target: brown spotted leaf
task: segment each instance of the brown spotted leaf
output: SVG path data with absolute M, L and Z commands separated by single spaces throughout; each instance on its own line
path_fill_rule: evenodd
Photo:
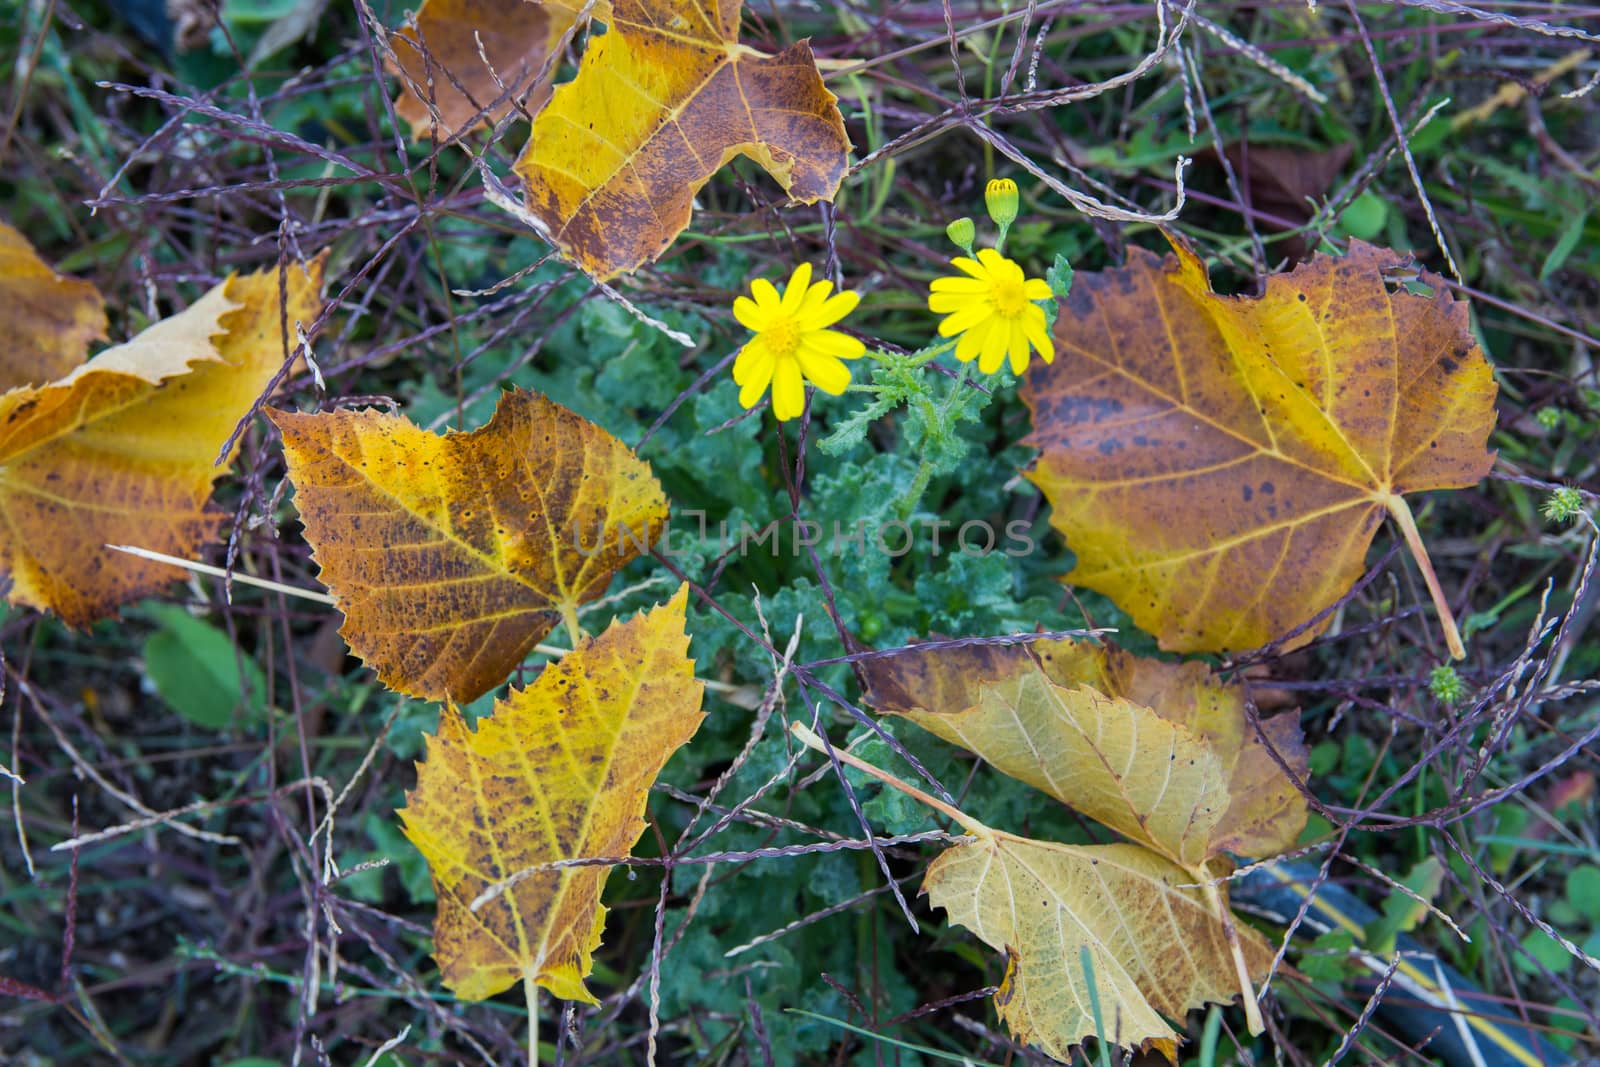
M 1197 874 L 1224 852 L 1260 857 L 1279 853 L 1295 843 L 1308 818 L 1305 798 L 1279 764 L 1281 758 L 1303 782 L 1308 761 L 1295 712 L 1251 726 L 1242 688 L 1218 680 L 1200 663 L 1167 663 L 1088 642 L 1038 640 L 1025 644 L 964 646 L 923 651 L 912 648 L 894 656 L 867 661 L 868 703 L 883 712 L 902 716 Z
M 795 203 L 833 198 L 846 169 L 850 146 L 835 96 L 824 86 L 808 42 L 801 41 L 772 56 L 738 44 L 741 0 L 615 0 L 607 33 L 590 39 L 574 80 L 557 88 L 547 106 L 535 118 L 528 143 L 516 165 L 529 208 L 567 259 L 602 281 L 660 256 L 690 221 L 692 199 L 713 174 L 741 153 L 763 166 Z
M 1281 638 L 1335 603 L 1364 571 L 1367 548 L 1385 514 L 1393 515 L 1419 558 L 1437 605 L 1446 601 L 1425 560 L 1403 493 L 1473 485 L 1494 461 L 1485 444 L 1495 422 L 1493 375 L 1470 330 L 1466 305 L 1454 299 L 1438 278 L 1423 275 L 1434 295 L 1416 295 L 1385 280 L 1399 255 L 1355 241 L 1344 257 L 1321 256 L 1269 281 L 1261 299 L 1217 296 L 1193 250 L 1175 240 L 1176 258 L 1133 249 L 1126 268 L 1077 276 L 1053 330 L 1060 358 L 1032 373 L 1024 387 L 1040 455 L 1030 476 L 1052 504 L 1051 520 L 1078 558 L 1066 580 L 1105 593 L 1169 650 L 1202 651 L 1248 648 Z M 1445 613 L 1446 637 L 1459 655 L 1453 624 Z
M 129 342 L 102 352 L 57 382 L 13 389 L 0 397 L 0 571 L 10 579 L 9 601 L 56 612 L 72 626 L 84 626 L 185 575 L 183 569 L 108 550 L 106 544 L 126 544 L 188 559 L 215 536 L 222 513 L 208 506 L 213 482 L 228 469 L 216 462 L 222 447 L 296 348 L 296 324 L 309 328 L 321 309 L 322 261 L 309 266 L 229 278 L 183 312 L 155 324 Z M 279 302 L 286 286 L 287 308 Z
M 268 412 L 280 429 L 305 533 L 328 587 L 347 618 L 340 634 L 389 688 L 420 697 L 468 702 L 500 684 L 556 622 L 574 618 L 577 606 L 602 594 L 614 573 L 653 540 L 667 516 L 667 504 L 647 465 L 603 429 L 538 394 L 515 389 L 503 395 L 492 421 L 473 432 L 429 433 L 401 416 L 368 410 L 304 414 Z
M 92 283 L 59 275 L 44 262 L 21 234 L 0 221 L 0 390 L 48 382 L 65 375 L 83 363 L 91 343 L 106 337 L 107 320 L 100 294 Z
M 478 125 L 493 125 L 519 101 L 528 112 L 536 112 L 550 96 L 551 56 L 557 54 L 585 5 L 579 0 L 425 0 L 415 17 L 415 23 L 392 35 L 392 64 L 403 86 L 395 105 L 396 113 L 408 122 L 416 139 L 444 139 Z M 607 12 L 606 4 L 596 4 L 591 14 L 602 19 Z
M 445 982 L 461 1000 L 483 1000 L 522 980 L 542 986 L 563 999 L 597 1003 L 583 984 L 601 937 L 606 912 L 599 899 L 611 866 L 543 867 L 557 860 L 627 856 L 643 830 L 647 793 L 669 757 L 694 734 L 702 719 L 702 684 L 695 679 L 685 628 L 686 585 L 669 602 L 580 643 L 569 655 L 547 666 L 530 687 L 513 691 L 471 730 L 454 707 L 446 706 L 401 814 L 406 834 L 427 859 L 438 897 L 434 951 Z M 473 910 L 478 897 L 514 875 L 518 880 Z
M 1229 1001 L 1241 991 L 1227 924 L 1232 924 L 1250 980 L 1260 980 L 1269 969 L 1273 952 L 1259 933 L 1232 920 L 1193 885 L 1193 875 L 1138 845 L 1072 846 L 1027 839 L 998 831 L 968 827 L 976 840 L 947 849 L 930 866 L 922 888 L 934 906 L 946 909 L 951 922 L 965 927 L 1009 959 L 1005 978 L 995 997 L 997 1010 L 1017 1040 L 1035 1045 L 1061 1061 L 1072 1061 L 1072 1048 L 1098 1032 L 1082 958 L 1086 948 L 1106 1035 L 1122 1046 L 1160 1052 L 1175 1064 L 1180 1034 L 1167 1024 L 1208 1003 Z

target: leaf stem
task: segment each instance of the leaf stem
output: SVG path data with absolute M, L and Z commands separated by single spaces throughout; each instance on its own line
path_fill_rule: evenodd
M 830 747 L 815 732 L 799 721 L 791 722 L 789 732 L 808 747 L 825 755 L 830 752 L 840 761 L 902 792 L 951 819 L 971 834 L 993 836 L 996 832 L 960 810 L 837 746 Z
M 1234 964 L 1245 1011 L 1248 1029 L 1251 1035 L 1258 1035 L 1264 1032 L 1265 1027 L 1232 914 L 1223 902 L 1215 880 L 1207 870 L 1202 869 L 1199 874 L 1204 875 L 1201 886 L 1205 899 L 1222 926 Z
M 571 642 L 574 648 L 580 645 L 586 636 L 579 621 L 575 603 L 565 601 L 560 605 L 560 609 L 565 627 L 569 634 Z
M 1460 634 L 1444 592 L 1440 584 L 1407 502 L 1398 494 L 1390 494 L 1385 501 L 1386 508 L 1398 526 L 1424 579 L 1439 616 L 1448 650 L 1453 659 L 1463 659 L 1466 655 Z
M 529 1067 L 538 1067 L 539 1059 L 538 1032 L 538 990 L 532 976 L 525 975 L 523 982 L 527 1007 L 527 1029 L 528 1061 Z
M 299 588 L 238 572 L 231 573 L 225 569 L 135 546 L 111 544 L 105 544 L 105 548 L 186 569 L 192 572 L 221 578 L 240 584 L 249 585 L 315 602 L 331 605 L 337 603 L 331 595 Z

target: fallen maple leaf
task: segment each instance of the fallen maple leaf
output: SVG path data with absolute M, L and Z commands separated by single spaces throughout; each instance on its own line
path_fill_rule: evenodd
M 402 89 L 394 111 L 410 124 L 415 139 L 444 139 L 478 125 L 493 125 L 519 102 L 529 113 L 538 111 L 550 96 L 550 57 L 558 53 L 585 6 L 578 0 L 425 0 L 413 23 L 393 34 L 391 64 L 401 81 Z M 592 16 L 603 18 L 608 9 L 604 3 L 594 5 Z M 512 95 L 497 106 L 489 107 L 509 90 Z
M 1212 1002 L 1226 1002 L 1240 992 L 1229 936 L 1236 937 L 1253 980 L 1266 975 L 1274 953 L 1255 930 L 1240 926 L 1232 936 L 1202 891 L 1192 888 L 1193 876 L 1144 848 L 1132 845 L 1072 846 L 1033 840 L 971 824 L 962 827 L 977 840 L 947 849 L 929 867 L 922 887 L 932 905 L 946 910 L 951 922 L 965 927 L 1009 958 L 1005 976 L 995 997 L 997 1010 L 1017 1040 L 1035 1045 L 1064 1062 L 1072 1059 L 1071 1049 L 1092 1035 L 1129 1048 L 1159 1051 L 1175 1064 L 1180 1036 L 1161 1017 L 1182 1020 L 1188 1011 Z M 1082 956 L 1086 948 L 1101 1015 L 1097 1022 Z
M 1174 1061 L 1175 1037 L 1155 1014 L 1178 1018 L 1201 1002 L 1243 993 L 1253 1033 L 1261 1026 L 1251 983 L 1263 971 L 1259 939 L 1233 922 L 1222 880 L 1233 868 L 1225 852 L 1273 855 L 1293 845 L 1307 821 L 1307 803 L 1285 768 L 1304 780 L 1308 759 L 1295 712 L 1252 726 L 1242 688 L 1219 681 L 1200 663 L 1174 664 L 1132 655 L 1112 646 L 1066 640 L 1040 640 L 1022 644 L 906 650 L 863 663 L 868 703 L 881 712 L 902 716 L 1126 836 L 1137 848 L 1116 853 L 1114 885 L 1097 850 L 1026 842 L 1031 854 L 1049 858 L 1030 863 L 1004 835 L 978 833 L 982 860 L 960 859 L 965 874 L 935 894 L 937 862 L 926 886 L 931 898 L 990 944 L 1011 954 L 1011 974 L 996 1003 L 1016 1034 L 1058 1055 L 1094 1031 L 1092 1018 L 1058 1004 L 1083 981 L 1076 964 L 1078 944 L 1089 944 L 1097 978 L 1129 967 L 1146 975 L 1129 990 L 1113 981 L 1122 1044 L 1156 1043 Z M 1185 960 L 1171 960 L 1160 948 L 1186 938 Z M 1072 942 L 1052 945 L 1051 930 L 1074 929 Z M 1103 939 L 1126 936 L 1138 941 L 1113 952 Z M 1008 900 L 1019 902 L 1004 925 Z M 1182 917 L 1197 908 L 1204 920 Z
M 302 414 L 273 410 L 267 414 L 280 428 L 299 510 L 322 577 L 347 618 L 340 634 L 390 689 L 429 699 L 472 700 L 500 684 L 543 636 L 563 618 L 577 631 L 576 607 L 602 593 L 615 572 L 651 543 L 666 518 L 667 504 L 647 465 L 603 429 L 538 394 L 516 389 L 503 394 L 492 421 L 476 431 L 434 435 L 398 415 L 366 410 Z
M 106 338 L 107 321 L 101 296 L 92 282 L 58 275 L 37 254 L 21 233 L 0 221 L 0 389 L 48 382 L 65 375 L 84 362 L 90 343 Z
M 528 208 L 564 255 L 591 276 L 603 281 L 660 255 L 689 223 L 693 197 L 718 169 L 740 153 L 766 169 L 796 203 L 833 198 L 846 169 L 850 147 L 835 96 L 824 86 L 808 42 L 800 41 L 776 55 L 765 55 L 738 44 L 738 23 L 743 0 L 616 0 L 606 35 L 590 38 L 575 80 L 560 86 L 533 122 L 530 139 L 514 168 L 522 179 Z
M 584 984 L 601 938 L 606 909 L 598 902 L 611 865 L 545 866 L 561 860 L 626 856 L 643 832 L 647 792 L 669 757 L 694 734 L 702 720 L 703 685 L 695 677 L 685 629 L 686 585 L 667 603 L 586 640 L 565 657 L 546 666 L 531 687 L 514 691 L 471 731 L 453 706 L 444 709 L 401 815 L 405 833 L 428 861 L 438 899 L 434 954 L 446 985 L 462 1000 L 483 1000 L 521 980 L 544 987 L 560 998 L 597 1003 Z
M 946 850 L 930 865 L 922 887 L 932 903 L 1008 958 L 1007 973 L 995 997 L 996 1008 L 1015 1036 L 1065 1060 L 1086 1037 L 1097 1036 L 1123 1046 L 1158 1050 L 1175 1063 L 1178 1035 L 1162 1017 L 1181 1019 L 1191 1009 L 1244 994 L 1254 1033 L 1260 1031 L 1251 983 L 1267 973 L 1273 954 L 1259 933 L 1235 923 L 1227 907 L 1225 886 L 1217 883 L 1233 869 L 1224 859 L 1186 868 L 1142 844 L 1076 846 L 1033 840 L 995 829 L 842 750 L 833 751 L 840 760 L 903 791 L 954 820 L 973 839 Z M 1075 758 L 1053 749 L 1049 732 L 1021 721 L 1009 732 L 995 719 L 980 740 L 985 758 L 1013 774 L 1028 764 L 1058 778 L 1055 792 L 1072 792 L 1077 800 L 1138 777 L 1135 767 L 1159 781 L 1169 763 L 1162 753 L 1128 751 L 1129 764 L 1110 775 L 1087 765 L 1112 749 L 1111 744 Z M 807 745 L 822 750 L 821 741 L 801 724 L 790 728 Z M 1194 781 L 1169 780 L 1161 792 L 1187 793 Z M 964 716 L 953 710 L 914 718 L 918 721 Z M 935 663 L 947 650 L 908 657 Z M 1150 802 L 1152 794 L 1142 789 L 1134 804 Z M 931 670 L 954 683 L 956 671 Z M 933 689 L 948 697 L 956 689 L 936 684 Z M 1012 663 L 1012 673 L 1027 673 L 1020 660 Z M 992 685 L 978 682 L 974 689 L 988 694 Z M 1192 740 L 1184 758 L 1201 750 Z M 1024 757 L 1023 751 L 1035 743 L 1042 748 Z M 1094 997 L 1098 997 L 1101 1019 L 1095 1018 Z
M 296 323 L 310 325 L 320 309 L 321 259 L 307 266 L 230 277 L 183 312 L 155 324 L 127 343 L 104 351 L 67 376 L 46 386 L 15 388 L 0 397 L 0 571 L 10 577 L 9 601 L 57 612 L 69 625 L 83 626 L 183 576 L 182 568 L 109 551 L 107 544 L 127 544 L 186 558 L 214 536 L 222 514 L 207 507 L 213 483 L 227 468 L 217 463 L 219 451 L 296 347 Z
M 1105 593 L 1169 650 L 1204 651 L 1247 648 L 1280 638 L 1335 603 L 1364 571 L 1367 547 L 1386 512 L 1397 521 L 1427 579 L 1454 656 L 1465 653 L 1402 493 L 1475 485 L 1494 462 L 1485 442 L 1495 422 L 1493 373 L 1470 332 L 1467 308 L 1430 275 L 1431 298 L 1391 288 L 1382 273 L 1402 257 L 1354 240 L 1343 258 L 1322 256 L 1269 280 L 1261 299 L 1223 297 L 1212 293 L 1203 264 L 1189 247 L 1173 236 L 1177 261 L 1134 248 L 1126 268 L 1077 276 L 1053 331 L 1062 358 L 1032 374 L 1024 386 L 1040 456 L 1029 475 L 1052 504 L 1051 520 L 1079 559 L 1066 580 Z M 1290 645 L 1309 641 L 1321 626 L 1307 628 Z
M 1286 764 L 1304 781 L 1308 758 L 1295 711 L 1261 722 L 1259 735 L 1248 719 L 1244 689 L 1215 678 L 1203 664 L 1165 662 L 1132 655 L 1116 647 L 1062 639 L 1014 645 L 971 645 L 920 652 L 915 648 L 864 663 L 868 703 L 881 712 L 902 716 L 1200 876 L 1209 862 L 1224 853 L 1269 856 L 1293 846 L 1308 819 L 1306 799 L 1283 769 Z

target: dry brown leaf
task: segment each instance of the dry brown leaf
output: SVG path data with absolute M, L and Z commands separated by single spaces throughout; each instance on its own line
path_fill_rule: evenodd
M 694 194 L 727 162 L 741 153 L 764 167 L 796 203 L 833 198 L 846 169 L 850 147 L 834 95 L 824 86 L 808 42 L 801 41 L 770 57 L 738 44 L 741 0 L 616 0 L 608 33 L 589 40 L 576 79 L 559 87 L 533 124 L 530 139 L 516 165 L 530 210 L 565 256 L 590 275 L 603 281 L 661 255 L 689 222 Z
M 1308 817 L 1305 798 L 1277 761 L 1281 758 L 1303 782 L 1308 758 L 1295 711 L 1262 722 L 1260 735 L 1249 721 L 1243 688 L 1217 680 L 1201 663 L 1168 663 L 1087 642 L 1041 640 L 1014 645 L 973 645 L 917 651 L 866 661 L 867 703 L 882 712 L 901 715 L 1197 874 L 1223 852 L 1255 856 L 1274 855 L 1294 845 Z
M 1402 494 L 1475 484 L 1494 461 L 1485 444 L 1495 420 L 1493 375 L 1470 330 L 1467 310 L 1431 275 L 1432 297 L 1391 289 L 1383 273 L 1401 257 L 1354 240 L 1344 258 L 1322 256 L 1269 280 L 1262 299 L 1222 297 L 1211 292 L 1204 265 L 1175 237 L 1176 260 L 1134 248 L 1126 268 L 1077 276 L 1053 331 L 1060 357 L 1031 374 L 1023 388 L 1041 455 L 1029 476 L 1052 502 L 1051 520 L 1078 558 L 1066 580 L 1107 594 L 1169 650 L 1194 651 L 1248 648 L 1279 639 L 1335 603 L 1364 571 L 1367 547 L 1386 513 L 1394 517 L 1423 568 L 1454 654 L 1461 654 L 1458 635 Z M 1298 635 L 1295 645 L 1315 636 L 1315 626 Z
M 645 828 L 646 795 L 668 758 L 695 733 L 702 719 L 703 686 L 695 677 L 685 632 L 686 585 L 669 602 L 585 641 L 564 658 L 545 667 L 532 685 L 498 702 L 493 713 L 470 731 L 455 708 L 446 706 L 401 814 L 405 832 L 429 863 L 438 899 L 434 950 L 446 985 L 462 1000 L 484 1000 L 521 980 L 544 987 L 563 999 L 597 1003 L 583 984 L 601 937 L 606 911 L 599 899 L 611 866 L 543 867 L 560 859 L 625 857 Z M 474 909 L 473 903 L 514 876 L 519 879 Z
M 1142 847 L 1131 845 L 1079 847 L 1032 840 L 997 831 L 976 830 L 974 841 L 949 848 L 931 864 L 922 887 L 932 904 L 1009 958 L 1005 979 L 995 997 L 996 1008 L 1017 1040 L 1035 1045 L 1064 1062 L 1072 1059 L 1071 1049 L 1098 1033 L 1081 952 L 1087 947 L 1106 1037 L 1121 1046 L 1159 1051 L 1175 1064 L 1180 1036 L 1162 1017 L 1181 1021 L 1188 1011 L 1213 1002 L 1227 1002 L 1241 992 L 1226 928 L 1204 893 L 1192 886 L 1193 876 Z M 1274 953 L 1259 933 L 1241 925 L 1235 929 L 1253 982 L 1265 976 Z
M 551 56 L 557 54 L 585 5 L 579 0 L 425 0 L 415 17 L 415 24 L 393 33 L 391 65 L 401 79 L 401 92 L 395 104 L 396 113 L 410 124 L 413 138 L 442 140 L 477 126 L 493 125 L 519 101 L 528 112 L 538 112 L 550 95 Z M 597 4 L 590 14 L 604 18 L 607 5 Z M 510 89 L 513 96 L 495 107 L 488 106 L 505 95 Z
M 101 296 L 91 282 L 59 275 L 42 260 L 20 232 L 0 221 L 0 390 L 53 381 L 82 364 L 92 343 L 106 338 L 107 321 Z
M 614 573 L 655 538 L 666 518 L 667 504 L 647 465 L 603 429 L 538 394 L 514 389 L 502 395 L 494 418 L 480 430 L 434 435 L 398 415 L 367 410 L 302 414 L 268 411 L 282 434 L 297 504 L 324 581 L 347 618 L 341 635 L 389 688 L 416 696 L 468 702 L 500 684 L 552 627 L 564 618 L 575 631 L 577 606 L 602 594 Z
M 183 569 L 107 550 L 106 544 L 129 544 L 174 556 L 191 557 L 215 535 L 222 514 L 207 507 L 213 482 L 228 469 L 215 463 L 221 448 L 296 347 L 296 323 L 309 327 L 321 308 L 322 260 L 303 268 L 290 268 L 281 283 L 278 268 L 227 279 L 182 313 L 155 324 L 126 344 L 104 351 L 62 379 L 45 386 L 14 388 L 0 399 L 0 570 L 10 577 L 9 601 L 56 612 L 72 626 L 83 626 L 185 575 Z M 287 285 L 288 307 L 280 305 L 280 284 Z
M 1135 844 L 1076 846 L 1032 840 L 995 829 L 840 749 L 834 757 L 912 796 L 950 818 L 974 840 L 949 848 L 930 867 L 922 888 L 932 903 L 1009 958 L 1006 977 L 995 997 L 996 1008 L 1015 1036 L 1066 1060 L 1072 1047 L 1097 1034 L 1121 1046 L 1159 1050 L 1175 1063 L 1179 1036 L 1163 1018 L 1181 1019 L 1188 1010 L 1243 994 L 1252 1034 L 1262 1029 L 1252 984 L 1267 972 L 1273 954 L 1259 934 L 1235 922 L 1229 909 L 1226 877 L 1234 868 L 1224 856 L 1181 865 L 1159 854 L 1168 808 L 1195 810 L 1210 786 L 1200 775 L 1164 776 L 1165 753 L 1144 753 L 1110 738 L 1122 720 L 1112 716 L 1084 754 L 1066 751 L 1061 730 L 1052 731 L 1024 709 L 1009 728 L 995 716 L 981 722 L 985 708 L 959 712 L 952 704 L 948 713 L 911 716 L 942 735 L 952 720 L 983 728 L 978 751 L 997 766 L 1058 795 L 1070 795 L 1081 810 L 1112 812 L 1139 804 L 1152 813 L 1150 830 L 1134 825 Z M 798 723 L 790 731 L 812 748 L 824 749 L 821 739 Z M 931 687 L 945 698 L 955 697 L 961 686 L 953 677 Z M 1108 755 L 1128 760 L 1114 769 L 1091 766 Z M 1037 682 L 1042 675 L 1036 665 L 1013 679 Z M 1101 1005 L 1100 1026 L 1092 1011 L 1091 980 Z M 976 686 L 986 701 L 997 687 L 981 680 Z M 1183 756 L 1197 756 L 1204 748 L 1191 741 Z M 934 661 L 946 650 L 911 655 Z M 1146 789 L 1146 777 L 1161 783 L 1160 790 Z M 1168 806 L 1166 793 L 1183 794 Z
M 1227 160 L 1252 209 L 1259 212 L 1260 224 L 1283 235 L 1274 245 L 1275 252 L 1296 263 L 1309 257 L 1315 248 L 1316 239 L 1302 229 L 1326 199 L 1341 171 L 1345 168 L 1354 150 L 1354 142 L 1342 142 L 1325 149 L 1255 143 L 1242 138 L 1225 144 L 1220 158 L 1215 148 L 1207 148 L 1195 154 L 1196 164 L 1211 163 L 1221 169 L 1220 159 Z

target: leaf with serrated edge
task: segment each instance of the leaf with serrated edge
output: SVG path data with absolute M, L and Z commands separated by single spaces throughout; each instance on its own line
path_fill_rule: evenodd
M 500 684 L 556 622 L 605 590 L 613 574 L 653 541 L 667 515 L 667 503 L 647 464 L 600 427 L 538 394 L 519 389 L 503 393 L 492 421 L 476 431 L 435 435 L 396 415 L 368 410 L 299 414 L 274 410 L 267 412 L 280 429 L 305 533 L 327 585 L 347 618 L 340 634 L 389 688 L 422 698 L 470 701 Z
M 686 584 L 667 604 L 613 626 L 546 667 L 532 685 L 498 701 L 492 714 L 470 731 L 455 708 L 446 706 L 401 815 L 405 833 L 429 863 L 438 899 L 434 951 L 445 983 L 461 1000 L 482 1000 L 526 979 L 565 999 L 597 1003 L 583 983 L 601 939 L 606 909 L 598 902 L 611 866 L 591 865 L 537 870 L 488 900 L 474 913 L 470 905 L 485 891 L 518 873 L 559 860 L 626 856 L 643 832 L 647 793 L 669 757 L 694 734 L 702 719 L 703 684 L 696 679 L 685 630 Z
M 0 390 L 52 381 L 82 364 L 92 342 L 106 338 L 107 320 L 101 297 L 92 282 L 58 275 L 37 254 L 21 233 L 0 221 Z
M 1243 689 L 1213 678 L 1202 664 L 1174 664 L 1134 656 L 1112 646 L 1067 640 L 1037 640 L 1024 645 L 971 645 L 919 652 L 916 647 L 867 663 L 868 703 L 882 712 L 905 716 L 933 733 L 1195 872 L 1224 851 L 1256 856 L 1276 854 L 1295 843 L 1307 817 L 1306 801 L 1248 720 Z M 1307 758 L 1295 711 L 1261 723 L 1265 741 L 1304 780 Z
M 946 909 L 951 922 L 969 928 L 986 943 L 1010 957 L 1005 980 L 995 998 L 997 1009 L 1015 1037 L 1067 1062 L 1073 1047 L 1097 1032 L 1089 990 L 1081 962 L 1081 948 L 1087 946 L 1108 1041 L 1158 1051 L 1175 1063 L 1179 1037 L 1161 1017 L 1177 1019 L 1209 1002 L 1226 1002 L 1240 992 L 1223 923 L 1198 889 L 1177 887 L 1193 883 L 1186 871 L 1136 845 L 1078 847 L 1031 840 L 997 831 L 980 831 L 974 841 L 947 849 L 930 866 L 922 888 L 934 906 Z M 1273 954 L 1262 936 L 1247 927 L 1235 926 L 1253 981 L 1266 974 Z
M 228 469 L 216 463 L 221 448 L 296 348 L 296 323 L 309 327 L 321 308 L 322 261 L 305 268 L 271 269 L 226 280 L 179 314 L 156 323 L 126 344 L 104 351 L 62 379 L 42 387 L 18 387 L 0 397 L 0 569 L 11 578 L 9 601 L 56 612 L 70 625 L 83 626 L 185 575 L 183 569 L 108 550 L 106 544 L 128 544 L 187 559 L 215 535 L 222 513 L 208 508 L 212 483 Z M 280 286 L 287 287 L 288 307 L 280 305 Z
M 1040 456 L 1029 475 L 1052 504 L 1051 521 L 1078 558 L 1065 580 L 1103 592 L 1170 651 L 1245 649 L 1281 638 L 1335 603 L 1364 572 L 1366 551 L 1386 510 L 1404 527 L 1412 521 L 1402 493 L 1473 485 L 1486 475 L 1494 458 L 1485 445 L 1495 421 L 1493 375 L 1471 332 L 1467 307 L 1430 275 L 1431 298 L 1390 289 L 1383 272 L 1401 261 L 1399 254 L 1354 241 L 1344 257 L 1322 256 L 1269 279 L 1259 300 L 1214 295 L 1203 264 L 1186 244 L 1172 236 L 1177 259 L 1132 248 L 1126 268 L 1078 275 L 1053 330 L 1059 358 L 1031 374 L 1023 388 Z M 1315 637 L 1320 625 L 1298 635 L 1296 645 Z
M 514 167 L 523 183 L 527 206 L 565 256 L 596 279 L 605 280 L 661 255 L 690 221 L 693 197 L 715 172 L 740 153 L 760 164 L 796 203 L 832 199 L 845 172 L 850 148 L 835 96 L 824 86 L 808 42 L 800 41 L 776 55 L 764 55 L 737 43 L 742 0 L 615 0 L 607 34 L 590 39 L 575 79 L 561 86 L 533 122 L 529 142 Z
M 475 126 L 492 125 L 511 111 L 517 100 L 528 113 L 537 112 L 549 97 L 554 63 L 547 62 L 571 33 L 585 5 L 577 0 L 426 0 L 415 14 L 415 23 L 393 33 L 390 65 L 401 78 L 401 92 L 395 103 L 395 113 L 408 122 L 416 140 L 443 139 Z M 594 5 L 591 16 L 604 19 L 609 11 L 604 3 Z M 510 89 L 512 98 L 494 107 L 488 107 Z

